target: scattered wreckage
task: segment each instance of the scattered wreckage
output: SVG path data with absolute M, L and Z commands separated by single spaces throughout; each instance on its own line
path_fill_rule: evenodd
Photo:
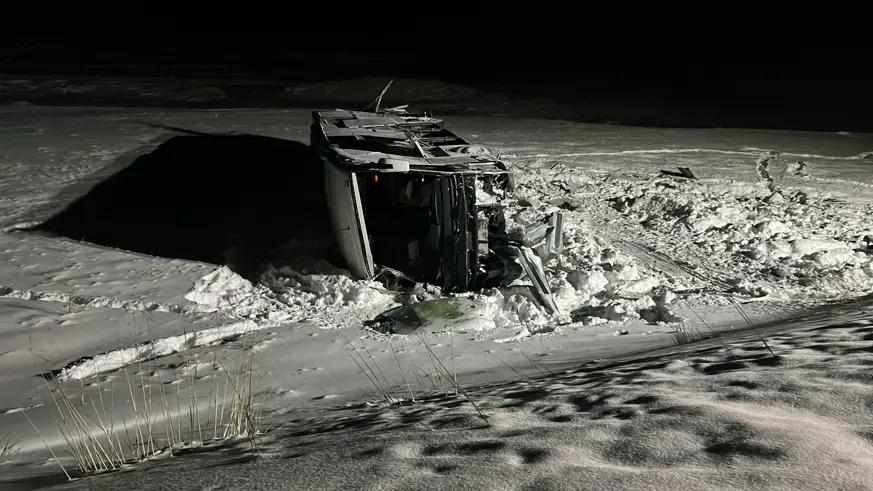
M 493 152 L 485 146 L 472 144 L 449 130 L 428 112 L 409 114 L 404 106 L 388 109 L 379 109 L 384 90 L 368 110 L 346 110 L 316 111 L 312 113 L 311 144 L 325 164 L 325 186 L 331 220 L 339 251 L 351 273 L 360 279 L 377 279 L 393 286 L 421 283 L 439 286 L 444 293 L 458 293 L 508 285 L 525 275 L 533 285 L 533 294 L 549 312 L 557 311 L 541 262 L 562 250 L 562 216 L 557 213 L 523 232 L 507 230 L 505 208 L 515 202 L 515 182 L 512 170 Z

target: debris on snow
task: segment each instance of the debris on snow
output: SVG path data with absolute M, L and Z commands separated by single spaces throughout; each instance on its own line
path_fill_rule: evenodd
M 417 310 L 447 302 L 436 287 L 420 285 L 398 294 L 375 282 L 359 281 L 332 265 L 274 268 L 266 271 L 255 285 L 222 268 L 199 280 L 187 297 L 196 310 L 266 323 L 308 322 L 327 328 L 350 326 L 416 313 L 415 329 L 454 329 L 459 322 L 469 331 L 514 328 L 533 335 L 569 321 L 590 325 L 641 320 L 651 324 L 682 322 L 682 318 L 674 312 L 676 293 L 684 290 L 681 307 L 709 295 L 742 296 L 749 300 L 776 301 L 792 298 L 818 298 L 857 295 L 873 289 L 870 243 L 863 240 L 870 234 L 866 211 L 812 192 L 775 184 L 774 175 L 809 178 L 809 163 L 796 158 L 786 161 L 776 152 L 764 152 L 756 162 L 757 182 L 700 179 L 686 166 L 677 165 L 684 179 L 676 180 L 663 176 L 604 176 L 595 172 L 572 171 L 558 161 L 534 170 L 522 161 L 513 163 L 518 183 L 518 201 L 507 203 L 507 232 L 529 240 L 521 244 L 535 249 L 543 259 L 544 287 L 552 291 L 554 314 L 532 295 L 528 279 L 508 287 L 453 298 L 450 303 L 477 305 L 475 316 L 419 318 Z
M 661 170 L 661 173 L 668 176 L 681 178 L 688 179 L 697 179 L 697 176 L 687 167 L 677 167 L 678 172 L 665 170 Z

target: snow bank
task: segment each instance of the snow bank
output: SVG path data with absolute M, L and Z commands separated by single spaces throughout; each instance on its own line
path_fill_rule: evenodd
M 258 458 L 249 458 L 247 442 L 205 445 L 196 452 L 151 463 L 140 472 L 117 472 L 64 484 L 64 489 L 88 490 L 143 489 L 163 485 L 176 489 L 279 490 L 338 489 L 565 489 L 702 491 L 706 490 L 869 489 L 873 454 L 873 417 L 869 409 L 870 321 L 858 317 L 787 326 L 766 336 L 777 357 L 771 356 L 754 333 L 742 333 L 657 354 L 591 363 L 571 369 L 541 373 L 529 366 L 514 380 L 503 383 L 464 386 L 464 395 L 432 397 L 389 409 L 358 404 L 295 412 L 287 423 L 275 426 L 258 440 Z M 485 425 L 476 408 L 488 418 Z

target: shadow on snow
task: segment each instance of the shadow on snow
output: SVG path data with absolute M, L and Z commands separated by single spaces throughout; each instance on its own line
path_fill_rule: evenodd
M 332 238 L 324 190 L 323 168 L 314 151 L 307 145 L 299 142 L 257 135 L 223 135 L 195 134 L 171 137 L 150 153 L 138 156 L 128 165 L 102 181 L 62 211 L 31 230 L 150 255 L 227 265 L 241 275 L 252 278 L 264 264 L 282 254 L 276 250 L 293 244 L 316 244 L 315 249 L 324 250 L 325 238 Z M 308 256 L 320 256 L 310 248 Z

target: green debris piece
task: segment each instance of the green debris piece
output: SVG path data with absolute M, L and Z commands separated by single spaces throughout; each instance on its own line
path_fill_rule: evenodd
M 465 315 L 461 311 L 462 302 L 457 298 L 449 297 L 423 301 L 418 303 L 413 306 L 415 312 L 422 324 L 441 319 L 457 319 Z

